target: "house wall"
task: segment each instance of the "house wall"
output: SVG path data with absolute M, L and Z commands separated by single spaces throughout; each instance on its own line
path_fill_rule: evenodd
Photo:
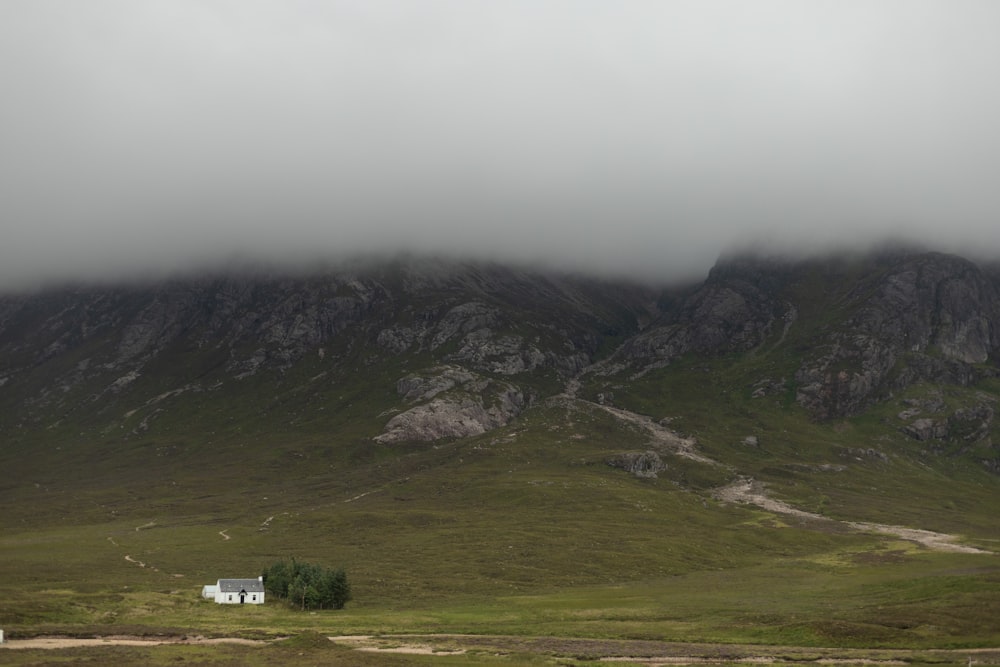
M 221 604 L 240 604 L 240 596 L 238 592 L 229 593 L 225 593 L 221 591 L 217 591 L 215 595 L 215 602 Z M 245 604 L 264 604 L 265 592 L 250 592 L 248 591 L 245 598 Z

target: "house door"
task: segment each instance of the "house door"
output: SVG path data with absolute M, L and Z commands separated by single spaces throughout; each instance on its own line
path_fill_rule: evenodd
M 239 595 L 240 599 L 240 604 L 244 604 L 245 602 L 246 592 L 242 590 L 241 591 Z

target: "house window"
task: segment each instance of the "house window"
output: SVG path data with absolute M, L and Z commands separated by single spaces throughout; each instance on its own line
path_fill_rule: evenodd
M 233 598 L 231 594 L 228 597 L 228 601 L 232 601 Z
M 254 594 L 252 597 L 252 601 L 256 601 L 257 600 L 257 596 Z

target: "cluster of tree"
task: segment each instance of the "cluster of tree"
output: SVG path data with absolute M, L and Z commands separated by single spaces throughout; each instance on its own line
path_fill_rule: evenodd
M 302 563 L 293 559 L 289 561 L 277 561 L 263 572 L 263 579 L 266 593 L 287 600 L 290 604 L 304 609 L 342 609 L 351 598 L 350 586 L 343 570 L 326 568 L 316 564 Z

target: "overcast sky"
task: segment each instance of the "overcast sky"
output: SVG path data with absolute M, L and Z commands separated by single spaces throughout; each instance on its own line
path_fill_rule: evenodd
M 354 2 L 290 0 L 2 0 L 0 21 L 0 287 L 54 280 L 177 270 L 243 259 L 295 262 L 360 253 L 405 250 L 546 263 L 554 267 L 667 278 L 705 271 L 729 246 L 757 240 L 799 246 L 903 236 L 951 247 L 968 245 L 1000 254 L 1000 3 L 992 0 L 671 0 L 641 2 L 624 0 L 358 0 Z

